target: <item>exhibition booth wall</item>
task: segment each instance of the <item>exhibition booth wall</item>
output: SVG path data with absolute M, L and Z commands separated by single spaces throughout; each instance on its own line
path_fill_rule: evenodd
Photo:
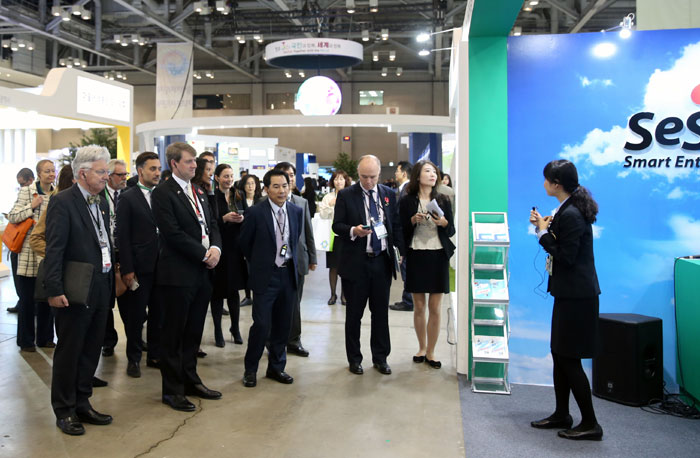
M 552 298 L 546 294 L 547 279 L 544 267 L 545 254 L 539 246 L 528 218 L 529 210 L 536 205 L 542 214 L 550 214 L 558 205 L 556 199 L 547 196 L 543 188 L 543 168 L 550 160 L 564 158 L 577 164 L 580 184 L 590 189 L 601 209 L 594 227 L 594 249 L 601 290 L 600 313 L 633 313 L 662 318 L 664 378 L 672 388 L 678 380 L 674 291 L 674 258 L 700 253 L 700 29 L 634 32 L 626 41 L 616 33 L 600 33 L 512 37 L 508 39 L 507 71 L 508 81 L 508 146 L 507 165 L 497 156 L 482 168 L 494 173 L 472 174 L 470 179 L 488 175 L 479 188 L 485 193 L 507 193 L 507 209 L 510 215 L 511 255 L 511 382 L 552 384 L 549 342 Z M 481 46 L 469 54 L 476 58 L 489 49 Z M 487 210 L 500 210 L 500 197 Z M 498 138 L 482 139 L 483 143 L 504 141 Z M 685 348 L 686 352 L 696 353 L 698 348 Z

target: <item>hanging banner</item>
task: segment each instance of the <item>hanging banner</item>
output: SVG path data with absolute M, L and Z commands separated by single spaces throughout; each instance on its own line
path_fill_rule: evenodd
M 193 114 L 193 78 L 192 45 L 187 43 L 158 43 L 157 54 L 156 101 L 156 121 L 180 118 L 191 118 Z

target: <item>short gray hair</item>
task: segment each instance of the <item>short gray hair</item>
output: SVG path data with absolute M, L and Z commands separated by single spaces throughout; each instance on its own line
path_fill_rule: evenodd
M 373 159 L 376 163 L 380 170 L 381 170 L 381 162 L 377 156 L 369 154 L 360 157 L 358 161 L 358 168 L 360 163 L 364 160 L 366 160 Z
M 107 148 L 99 145 L 89 145 L 78 148 L 74 159 L 71 163 L 74 175 L 76 178 L 80 175 L 77 173 L 81 170 L 90 169 L 93 163 L 97 161 L 103 160 L 106 162 L 110 162 L 110 154 Z
M 126 169 L 126 162 L 120 159 L 110 159 L 107 165 L 109 173 L 110 174 L 114 173 L 115 170 L 117 165 L 123 165 Z

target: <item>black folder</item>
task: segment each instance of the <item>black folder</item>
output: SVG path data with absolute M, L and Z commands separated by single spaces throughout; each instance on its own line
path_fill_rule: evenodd
M 79 262 L 75 261 L 70 261 L 65 264 L 63 281 L 64 285 L 64 294 L 67 298 L 70 305 L 83 305 L 87 306 L 92 280 L 94 273 L 94 265 L 90 263 Z M 48 302 L 47 295 L 44 286 L 45 270 L 43 260 L 39 263 L 34 296 L 35 302 Z

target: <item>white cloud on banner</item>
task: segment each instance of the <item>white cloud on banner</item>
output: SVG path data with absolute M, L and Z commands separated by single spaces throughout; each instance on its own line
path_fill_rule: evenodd
M 690 114 L 700 111 L 700 107 L 691 101 L 690 93 L 700 82 L 700 42 L 686 46 L 682 51 L 681 56 L 666 70 L 656 69 L 649 78 L 646 88 L 642 107 L 628 115 L 628 119 L 637 112 L 654 112 L 654 119 L 640 122 L 641 125 L 653 133 L 658 122 L 667 117 L 673 116 L 679 118 L 685 123 Z M 626 141 L 639 143 L 639 136 L 630 131 L 625 123 L 624 127 L 617 125 L 606 131 L 597 128 L 587 133 L 583 141 L 577 144 L 564 146 L 560 156 L 579 164 L 586 162 L 596 167 L 614 165 L 621 168 L 627 156 L 631 154 L 623 148 Z M 625 178 L 632 172 L 640 174 L 645 178 L 662 175 L 671 183 L 676 179 L 700 174 L 697 168 L 676 168 L 672 166 L 677 155 L 681 155 L 688 159 L 694 159 L 699 157 L 697 153 L 687 152 L 677 147 L 662 147 L 654 141 L 651 147 L 641 153 L 632 154 L 633 158 L 658 159 L 672 158 L 671 167 L 628 168 L 618 173 L 618 177 Z M 685 140 L 694 143 L 698 143 L 698 137 L 685 128 L 680 136 L 681 142 Z M 581 76 L 581 83 L 584 87 L 594 84 L 593 81 Z
M 700 220 L 696 220 L 689 216 L 680 214 L 674 214 L 669 220 L 669 225 L 676 235 L 676 242 L 685 249 L 687 250 L 687 254 L 700 254 Z
M 541 385 L 552 385 L 552 369 L 553 365 L 552 358 L 550 353 L 542 357 L 536 357 L 510 352 L 509 375 L 510 383 L 523 383 Z
M 604 230 L 604 228 L 603 226 L 595 225 L 596 224 L 592 225 L 593 238 L 596 239 L 600 239 Z
M 700 197 L 700 193 L 686 190 L 678 186 L 676 186 L 673 190 L 668 193 L 667 198 L 671 200 L 680 200 L 688 198 L 696 198 L 696 199 Z
M 581 76 L 579 79 L 583 87 L 596 86 L 600 86 L 607 87 L 614 86 L 613 80 L 609 79 L 590 79 L 585 76 Z

